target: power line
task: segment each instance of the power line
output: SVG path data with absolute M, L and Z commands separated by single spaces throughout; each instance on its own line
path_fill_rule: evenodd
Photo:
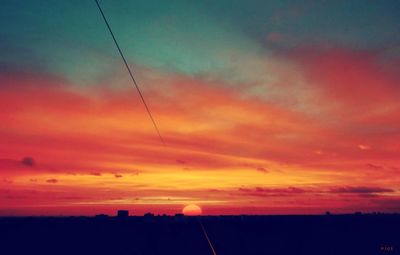
M 213 255 L 217 255 L 213 246 L 210 240 L 204 227 L 200 219 L 198 217 L 198 221 L 200 225 L 204 235 L 205 235 L 205 237 L 209 245 Z
M 145 100 L 143 95 L 137 83 L 129 66 L 119 45 L 116 39 L 107 19 L 98 1 L 99 0 L 95 0 L 97 6 L 106 25 L 109 31 L 116 46 L 121 57 L 130 76 L 133 82 L 133 83 L 137 90 L 144 105 L 149 116 L 158 135 L 162 143 L 165 145 L 164 139 L 162 137 L 158 127 Z

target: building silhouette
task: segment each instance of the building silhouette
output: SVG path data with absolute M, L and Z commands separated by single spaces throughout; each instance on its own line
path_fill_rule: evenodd
M 109 216 L 105 214 L 99 214 L 94 217 L 97 219 L 108 219 Z
M 118 218 L 125 218 L 129 216 L 129 211 L 127 210 L 118 210 L 117 215 Z
M 144 216 L 146 218 L 150 218 L 154 217 L 154 214 L 149 212 L 147 213 L 145 213 Z

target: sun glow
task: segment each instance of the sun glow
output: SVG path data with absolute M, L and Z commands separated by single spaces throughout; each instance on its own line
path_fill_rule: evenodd
M 182 213 L 187 216 L 193 216 L 200 215 L 202 214 L 202 210 L 199 206 L 192 204 L 190 205 L 188 205 L 183 208 Z

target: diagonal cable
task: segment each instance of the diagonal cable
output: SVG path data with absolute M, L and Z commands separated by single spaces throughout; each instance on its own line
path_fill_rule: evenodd
M 133 82 L 133 83 L 137 90 L 144 105 L 149 116 L 158 135 L 162 143 L 165 145 L 165 143 L 163 137 L 162 137 L 158 127 L 145 100 L 143 95 L 135 79 L 131 70 L 117 41 L 112 30 L 106 17 L 98 1 L 99 0 L 95 0 L 97 6 L 106 25 L 118 50 L 119 53 L 130 76 Z
M 204 227 L 200 219 L 198 217 L 198 221 L 202 230 L 203 233 L 209 245 L 213 255 L 217 255 L 213 246 Z

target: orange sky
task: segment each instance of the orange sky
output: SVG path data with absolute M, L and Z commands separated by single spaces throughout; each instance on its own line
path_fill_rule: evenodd
M 290 64 L 278 58 L 272 64 L 276 79 L 268 89 L 277 92 L 273 99 L 263 96 L 264 91 L 260 84 L 235 85 L 216 79 L 212 80 L 162 72 L 141 67 L 141 82 L 166 144 L 161 144 L 135 92 L 123 77 L 123 68 L 107 81 L 85 89 L 75 87 L 68 81 L 52 76 L 24 73 L 1 74 L 0 109 L 0 155 L 0 215 L 91 214 L 104 212 L 111 213 L 120 208 L 128 208 L 136 215 L 150 210 L 156 213 L 177 213 L 188 203 L 202 206 L 204 214 L 308 213 L 364 211 L 398 211 L 400 207 L 399 173 L 400 169 L 400 125 L 399 76 L 388 70 L 376 71 L 374 56 L 337 49 L 306 55 L 307 49 L 292 55 Z M 162 82 L 162 89 L 157 89 Z
M 102 213 L 114 214 L 119 209 L 129 209 L 132 214 L 140 215 L 146 212 L 176 214 L 186 205 L 193 204 L 200 206 L 204 214 L 314 214 L 329 211 L 336 213 L 363 211 L 400 212 L 400 30 L 399 1 L 349 0 L 323 1 L 241 1 L 221 0 L 216 1 L 102 0 L 101 4 L 128 63 L 132 69 L 166 144 L 162 144 L 136 91 L 94 1 L 80 1 L 78 5 L 65 1 L 26 1 L 2 0 L 0 11 L 0 160 L 0 215 L 92 215 Z

